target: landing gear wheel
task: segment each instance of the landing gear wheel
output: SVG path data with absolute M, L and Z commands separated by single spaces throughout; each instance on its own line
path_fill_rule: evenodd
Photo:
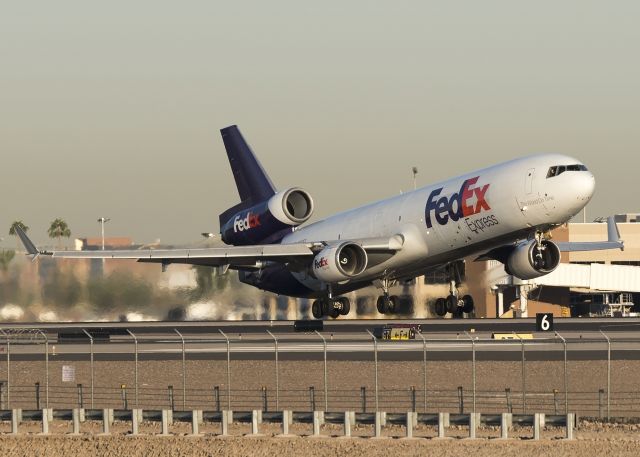
M 452 314 L 452 317 L 455 318 L 463 318 L 463 312 L 461 307 L 456 307 L 456 308 Z
M 338 299 L 342 307 L 340 311 L 340 315 L 345 315 L 349 314 L 350 310 L 350 301 L 347 297 L 343 297 Z
M 435 312 L 438 316 L 442 317 L 446 315 L 447 311 L 447 307 L 446 302 L 444 298 L 438 298 L 435 302 Z
M 381 314 L 385 314 L 387 308 L 386 303 L 387 301 L 385 296 L 379 296 L 376 303 L 377 311 Z
M 387 313 L 394 313 L 396 310 L 399 302 L 399 298 L 396 296 L 391 296 L 388 298 L 387 305 Z
M 340 311 L 337 308 L 333 307 L 332 307 L 329 312 L 329 316 L 333 319 L 335 319 L 340 315 Z
M 453 314 L 456 310 L 458 306 L 458 301 L 454 294 L 450 294 L 446 299 L 446 311 Z
M 469 313 L 473 312 L 474 308 L 474 303 L 473 298 L 469 295 L 464 295 L 462 298 L 463 303 L 462 310 L 465 313 Z
M 332 304 L 330 301 L 326 300 L 319 300 L 319 301 L 321 305 L 321 314 L 324 316 L 330 315 L 329 314 L 332 308 Z
M 322 310 L 322 304 L 320 300 L 314 300 L 312 304 L 312 314 L 314 318 L 319 319 L 323 317 Z

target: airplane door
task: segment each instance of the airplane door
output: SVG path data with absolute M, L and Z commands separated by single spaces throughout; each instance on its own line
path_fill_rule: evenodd
M 533 181 L 535 169 L 534 168 L 527 170 L 527 174 L 525 180 L 525 192 L 528 196 L 529 195 L 533 193 Z

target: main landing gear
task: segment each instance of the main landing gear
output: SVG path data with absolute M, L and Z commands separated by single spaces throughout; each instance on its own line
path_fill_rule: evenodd
M 445 298 L 438 298 L 435 303 L 435 313 L 439 316 L 444 316 L 448 313 L 451 313 L 455 317 L 462 317 L 463 313 L 471 313 L 474 309 L 474 303 L 473 298 L 469 295 L 460 296 L 458 292 L 458 288 L 460 277 L 459 265 L 454 263 L 449 265 L 447 268 L 450 281 L 450 294 Z
M 312 304 L 312 314 L 314 318 L 319 319 L 325 316 L 328 316 L 334 319 L 341 315 L 347 315 L 350 311 L 350 301 L 347 297 L 332 298 L 330 297 L 325 299 L 317 299 Z

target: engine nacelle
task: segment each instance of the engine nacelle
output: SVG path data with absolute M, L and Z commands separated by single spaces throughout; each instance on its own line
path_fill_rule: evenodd
M 299 188 L 291 188 L 274 195 L 266 201 L 240 211 L 231 216 L 221 227 L 221 238 L 225 243 L 235 245 L 246 245 L 277 241 L 277 237 L 282 237 L 283 231 L 290 231 L 290 229 L 303 223 L 311 217 L 313 210 L 313 200 L 307 192 Z
M 557 267 L 560 262 L 560 250 L 556 244 L 547 240 L 543 240 L 539 249 L 537 244 L 534 240 L 518 245 L 510 255 L 505 263 L 505 268 L 506 272 L 520 279 L 525 280 L 533 279 L 542 276 L 551 272 Z
M 340 244 L 324 248 L 314 259 L 312 267 L 313 272 L 318 279 L 327 283 L 337 283 L 345 281 L 359 275 L 366 269 L 368 260 L 367 254 L 363 247 L 353 242 L 345 242 Z

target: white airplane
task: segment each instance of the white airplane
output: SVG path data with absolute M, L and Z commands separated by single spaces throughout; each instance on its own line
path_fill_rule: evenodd
M 550 273 L 559 265 L 561 251 L 624 249 L 613 218 L 608 218 L 608 241 L 571 243 L 550 241 L 549 231 L 579 213 L 592 197 L 595 185 L 594 177 L 580 161 L 564 155 L 544 154 L 515 159 L 335 215 L 303 227 L 312 214 L 314 202 L 308 192 L 296 187 L 278 192 L 235 125 L 221 130 L 241 202 L 220 215 L 220 238 L 230 246 L 214 248 L 92 251 L 39 251 L 22 230 L 18 233 L 29 254 L 66 258 L 100 258 L 129 259 L 162 264 L 163 268 L 172 263 L 229 267 L 238 271 L 240 281 L 265 290 L 288 296 L 316 298 L 311 308 L 314 317 L 347 315 L 350 309 L 349 299 L 340 295 L 372 285 L 383 290 L 376 303 L 379 313 L 393 313 L 398 305 L 398 297 L 389 294 L 390 286 L 445 267 L 450 277 L 450 295 L 435 301 L 435 311 L 439 316 L 473 312 L 473 298 L 468 295 L 460 296 L 457 290 L 460 259 L 470 256 L 501 261 L 507 272 L 521 279 L 531 279 Z

